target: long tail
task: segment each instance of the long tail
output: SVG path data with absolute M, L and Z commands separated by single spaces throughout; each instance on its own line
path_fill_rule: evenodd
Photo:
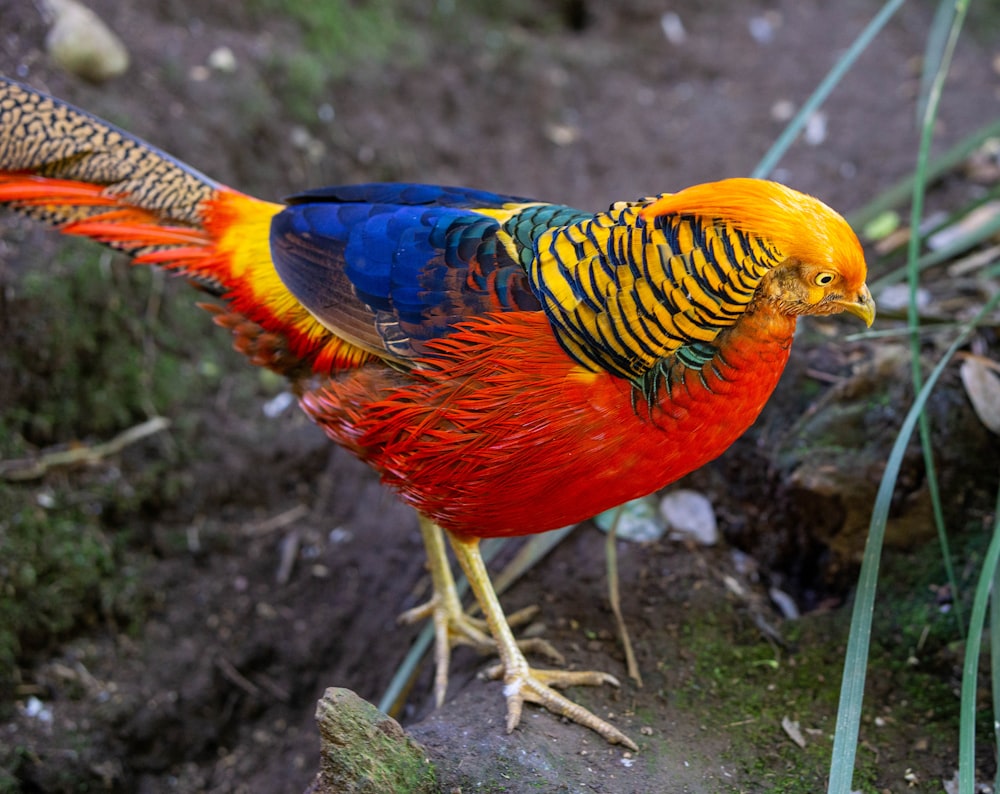
M 233 330 L 236 347 L 255 363 L 294 377 L 310 371 L 324 373 L 357 366 L 370 356 L 337 336 L 318 323 L 284 286 L 274 268 L 268 243 L 271 220 L 284 206 L 259 200 L 220 184 L 126 132 L 77 108 L 0 76 L 0 203 L 58 228 L 62 233 L 86 236 L 132 255 L 135 264 L 159 266 L 183 275 L 226 302 L 227 307 L 207 306 L 218 323 Z

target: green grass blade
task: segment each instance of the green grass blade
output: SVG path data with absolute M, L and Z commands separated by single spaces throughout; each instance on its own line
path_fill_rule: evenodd
M 991 541 L 987 550 L 976 588 L 965 651 L 961 689 L 959 757 L 958 794 L 974 794 L 976 780 L 975 743 L 976 705 L 979 657 L 986 614 L 991 588 L 998 575 L 1000 559 L 1000 498 L 998 498 L 996 517 Z M 993 662 L 994 679 L 996 675 L 996 657 Z M 996 709 L 994 715 L 994 725 L 996 725 Z M 994 687 L 994 700 L 997 695 Z M 995 637 L 993 643 L 995 649 Z
M 947 42 L 951 32 L 957 11 L 957 4 L 952 0 L 940 0 L 926 43 L 916 113 L 917 124 L 922 124 L 926 116 L 936 76 L 942 69 L 942 61 L 947 49 Z
M 860 572 L 845 660 L 833 747 L 828 794 L 850 794 L 858 740 L 880 558 L 892 496 L 906 449 L 916 427 L 918 419 L 929 396 L 948 363 L 982 320 L 1000 301 L 1000 293 L 991 298 L 951 345 L 932 371 L 907 414 L 890 454 L 876 497 Z
M 1000 567 L 994 571 L 990 615 L 990 638 L 991 680 L 995 752 L 996 757 L 1000 758 Z M 1000 531 L 1000 490 L 998 490 L 997 504 L 994 515 L 995 519 L 993 531 L 994 538 Z M 994 791 L 1000 791 L 1000 765 L 998 765 L 994 782 Z
M 764 178 L 769 175 L 798 135 L 811 115 L 824 101 L 863 52 L 892 16 L 902 5 L 905 0 L 888 0 L 878 13 L 858 36 L 791 120 L 750 175 L 757 178 Z
M 910 221 L 912 233 L 908 242 L 908 275 L 909 295 L 907 323 L 910 330 L 911 374 L 915 394 L 921 390 L 923 375 L 920 351 L 918 295 L 920 271 L 917 266 L 920 250 L 920 236 L 916 233 L 922 220 L 931 143 L 944 84 L 968 9 L 969 0 L 954 0 L 951 13 L 937 13 L 929 40 L 926 59 L 933 67 L 933 76 L 928 79 L 929 85 L 922 120 L 921 135 L 917 161 Z M 918 422 L 929 493 L 945 571 L 953 592 L 956 616 L 960 630 L 964 635 L 964 624 L 960 607 L 960 600 L 941 503 L 939 485 L 933 453 L 929 420 L 922 410 Z M 946 24 L 946 36 L 940 31 Z M 930 69 L 925 62 L 925 71 L 930 74 Z

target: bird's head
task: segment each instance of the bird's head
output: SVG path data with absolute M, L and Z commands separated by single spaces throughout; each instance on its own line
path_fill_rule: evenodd
M 745 233 L 759 238 L 775 250 L 782 261 L 764 277 L 758 289 L 759 299 L 769 303 L 784 313 L 794 315 L 821 315 L 848 311 L 871 325 L 875 316 L 875 305 L 865 281 L 867 270 L 862 248 L 855 234 L 842 216 L 817 199 L 774 182 L 747 178 L 734 178 L 712 183 L 700 184 L 663 197 L 641 210 L 646 218 L 668 213 L 687 214 L 731 224 Z

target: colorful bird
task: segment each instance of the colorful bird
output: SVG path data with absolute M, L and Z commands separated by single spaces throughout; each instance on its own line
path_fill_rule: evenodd
M 0 202 L 71 234 L 87 236 L 130 254 L 136 264 L 159 266 L 186 277 L 220 299 L 208 308 L 251 362 L 288 376 L 305 412 L 334 440 L 368 463 L 420 516 L 434 587 L 432 602 L 412 614 L 432 616 L 436 630 L 436 697 L 444 700 L 450 649 L 462 641 L 499 652 L 509 731 L 515 729 L 525 700 L 588 726 L 612 742 L 636 747 L 620 730 L 560 694 L 553 687 L 618 682 L 606 673 L 533 669 L 511 631 L 479 554 L 480 538 L 537 533 L 564 526 L 660 488 L 720 455 L 758 416 L 785 367 L 798 316 L 850 312 L 870 325 L 875 314 L 860 243 L 843 218 L 818 200 L 773 182 L 737 178 L 614 205 L 600 213 L 469 189 L 413 184 L 371 184 L 310 190 L 277 205 L 227 188 L 106 122 L 23 85 L 0 79 Z M 486 627 L 464 614 L 454 588 L 442 527 L 485 615 Z

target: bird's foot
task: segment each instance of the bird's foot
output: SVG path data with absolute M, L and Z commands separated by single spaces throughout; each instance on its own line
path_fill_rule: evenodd
M 511 733 L 519 723 L 524 702 L 530 702 L 543 706 L 552 713 L 562 716 L 596 732 L 612 744 L 620 744 L 634 751 L 638 750 L 637 746 L 628 736 L 608 722 L 556 691 L 553 687 L 609 684 L 616 687 L 621 686 L 615 677 L 607 673 L 596 671 L 568 671 L 532 669 L 521 656 L 520 660 L 514 659 L 510 670 L 502 663 L 493 666 L 484 672 L 488 678 L 503 679 L 505 696 L 507 700 L 507 732 Z
M 428 618 L 433 621 L 435 633 L 435 701 L 438 707 L 443 704 L 447 688 L 451 649 L 461 645 L 469 646 L 483 655 L 498 654 L 497 642 L 490 636 L 486 621 L 471 616 L 462 610 L 456 598 L 437 594 L 427 602 L 404 612 L 398 619 L 401 623 L 411 624 Z M 517 647 L 523 652 L 543 655 L 556 664 L 564 664 L 564 658 L 550 643 L 540 638 L 526 638 L 517 641 Z M 509 621 L 511 627 L 529 623 L 539 612 L 538 606 L 530 606 L 511 614 Z

